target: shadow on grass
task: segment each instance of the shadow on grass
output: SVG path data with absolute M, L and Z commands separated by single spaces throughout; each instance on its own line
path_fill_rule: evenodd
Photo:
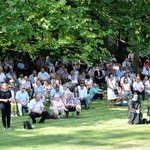
M 13 136 L 13 140 L 12 138 L 8 145 L 7 140 L 7 139 L 1 143 L 1 148 L 3 149 L 7 148 L 8 149 L 12 147 L 20 147 L 28 149 L 29 148 L 33 147 L 35 148 L 39 146 L 52 146 L 57 147 L 57 145 L 65 146 L 63 147 L 72 146 L 70 145 L 74 146 L 101 147 L 105 147 L 109 146 L 109 145 L 118 149 L 119 148 L 124 149 L 122 148 L 136 147 L 140 146 L 140 143 L 136 143 L 131 140 L 138 140 L 149 141 L 150 136 L 145 136 L 145 133 L 141 131 L 119 130 L 116 127 L 116 130 L 112 130 L 111 132 L 107 132 L 103 130 L 102 131 L 92 130 L 88 130 L 84 129 L 73 132 L 71 132 L 68 134 L 57 134 L 57 130 L 56 129 L 56 134 L 50 134 L 51 132 L 49 131 L 43 135 L 36 134 L 35 135 L 34 130 L 27 131 L 25 130 L 21 132 L 17 131 L 12 133 L 8 131 L 8 136 Z M 37 129 L 35 132 L 38 132 Z M 149 130 L 148 133 L 146 134 L 149 134 Z
M 144 125 L 132 126 L 126 124 L 127 120 L 127 107 L 118 107 L 106 109 L 105 104 L 105 100 L 100 102 L 91 102 L 90 105 L 91 109 L 87 110 L 83 109 L 79 119 L 76 119 L 75 116 L 69 118 L 65 118 L 62 120 L 46 120 L 44 124 L 38 124 L 33 125 L 33 130 L 24 130 L 22 125 L 23 121 L 27 120 L 28 116 L 25 116 L 16 118 L 12 118 L 12 126 L 13 130 L 9 131 L 1 131 L 0 144 L 2 149 L 8 149 L 12 147 L 19 147 L 28 149 L 29 148 L 41 146 L 46 146 L 51 147 L 52 145 L 57 148 L 57 145 L 62 146 L 66 146 L 70 145 L 75 146 L 103 147 L 107 147 L 107 146 L 112 144 L 115 149 L 127 147 L 135 147 L 135 142 L 132 143 L 132 140 L 148 141 L 150 137 L 148 128 L 150 127 Z M 140 129 L 144 127 L 146 131 L 144 133 L 144 129 Z M 126 145 L 127 142 L 130 145 Z

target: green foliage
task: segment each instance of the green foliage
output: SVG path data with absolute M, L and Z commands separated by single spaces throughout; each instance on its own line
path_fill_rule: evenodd
M 52 57 L 59 57 L 69 59 L 82 59 L 88 62 L 92 62 L 101 58 L 108 58 L 110 55 L 109 45 L 105 42 L 109 36 L 114 36 L 114 43 L 120 33 L 120 39 L 122 39 L 130 45 L 131 45 L 130 49 L 138 51 L 144 50 L 145 52 L 150 50 L 148 44 L 150 32 L 149 23 L 149 6 L 150 2 L 145 0 L 139 0 L 138 2 L 133 0 L 116 1 L 112 0 L 93 0 L 35 0 L 8 0 L 0 2 L 1 7 L 0 24 L 0 45 L 1 49 L 5 50 L 10 49 L 18 51 L 28 51 L 32 55 L 37 55 L 40 50 L 44 50 L 49 51 L 49 55 Z
M 150 24 L 149 20 L 150 18 L 149 11 L 150 5 L 150 1 L 142 0 L 137 1 L 135 0 L 128 0 L 124 1 L 118 1 L 118 6 L 117 3 L 112 3 L 111 6 L 109 4 L 109 10 L 111 14 L 111 22 L 109 25 L 116 34 L 117 36 L 117 33 L 119 30 L 120 38 L 130 45 L 131 46 L 127 49 L 134 51 L 135 52 L 143 51 L 141 52 L 145 53 L 150 51 L 149 47 L 150 31 L 150 27 L 149 29 Z

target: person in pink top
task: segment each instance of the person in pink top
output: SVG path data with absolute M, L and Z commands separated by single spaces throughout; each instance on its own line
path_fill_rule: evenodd
M 55 100 L 51 101 L 51 105 L 49 109 L 50 109 L 52 114 L 56 116 L 57 118 L 62 119 L 64 115 L 65 106 L 64 105 L 59 95 L 55 95 L 54 99 Z

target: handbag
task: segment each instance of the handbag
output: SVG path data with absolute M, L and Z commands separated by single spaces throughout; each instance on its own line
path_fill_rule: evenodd
M 115 89 L 114 91 L 115 95 L 118 95 L 119 94 L 118 89 Z M 113 83 L 110 81 L 113 87 L 114 87 Z
M 115 88 L 114 92 L 116 95 L 119 94 L 118 90 L 116 89 Z

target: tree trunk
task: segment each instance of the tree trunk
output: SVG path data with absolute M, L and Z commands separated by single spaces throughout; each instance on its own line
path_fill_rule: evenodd
M 134 57 L 133 64 L 132 62 L 133 68 L 133 72 L 136 73 L 140 73 L 139 66 L 139 53 L 135 52 Z

